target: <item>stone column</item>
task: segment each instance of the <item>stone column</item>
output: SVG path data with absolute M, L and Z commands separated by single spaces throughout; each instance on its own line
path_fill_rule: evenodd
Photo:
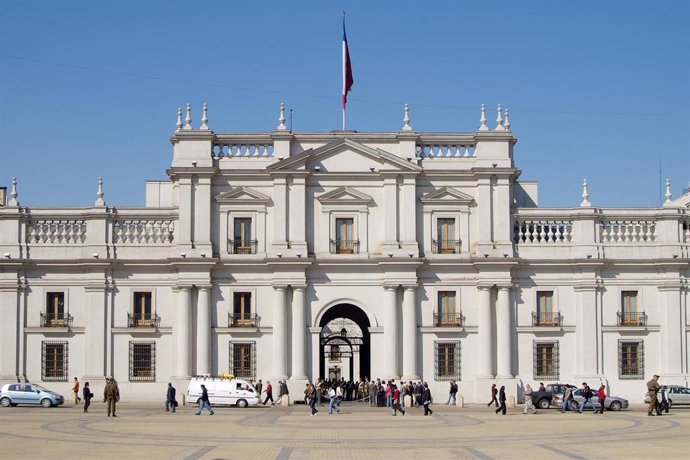
M 383 365 L 384 375 L 383 377 L 387 379 L 396 379 L 399 377 L 398 366 L 398 350 L 397 341 L 398 331 L 397 308 L 397 287 L 393 286 L 384 286 L 384 293 L 384 361 Z
M 512 362 L 512 326 L 510 296 L 510 286 L 500 286 L 498 290 L 496 323 L 497 329 L 497 355 L 497 378 L 502 379 L 508 379 L 513 377 L 511 362 Z
M 104 380 L 106 370 L 105 351 L 107 347 L 105 332 L 106 328 L 106 307 L 107 309 L 106 288 L 105 284 L 97 286 L 88 286 L 85 288 L 86 306 L 86 319 L 85 339 L 86 347 L 84 375 L 83 380 L 89 380 L 93 381 Z
M 596 306 L 597 300 L 597 286 L 593 280 L 591 284 L 576 285 L 574 288 L 576 303 L 576 339 L 577 347 L 575 352 L 576 360 L 576 367 L 577 371 L 576 376 L 584 378 L 597 376 L 597 359 L 598 355 L 597 344 L 597 310 Z
M 185 378 L 190 376 L 190 322 L 191 316 L 190 312 L 191 308 L 191 287 L 181 287 L 178 292 L 177 313 L 175 333 L 177 337 L 176 344 L 177 342 L 176 373 L 178 378 Z
M 491 286 L 479 286 L 478 319 L 478 355 L 477 378 L 493 378 L 493 344 L 491 290 Z
M 417 370 L 417 329 L 416 286 L 405 286 L 404 291 L 402 309 L 403 335 L 403 374 L 402 379 L 406 381 L 413 380 L 419 380 L 419 376 Z
M 20 289 L 15 278 L 14 280 L 2 280 L 0 286 L 0 329 L 3 345 L 0 349 L 0 379 L 7 382 L 17 381 L 18 375 L 18 361 L 19 351 L 16 347 L 20 345 L 17 334 L 20 329 L 17 315 Z
M 306 357 L 306 321 L 305 288 L 301 287 L 293 287 L 292 312 L 292 359 L 291 380 L 307 380 L 305 363 Z
M 286 337 L 286 287 L 282 286 L 274 286 L 274 299 L 273 326 L 272 330 L 273 336 L 273 379 L 287 379 L 286 362 L 287 351 L 286 348 L 287 344 Z
M 682 351 L 683 324 L 681 310 L 681 285 L 670 283 L 658 287 L 660 303 L 660 330 L 661 360 L 660 373 L 665 377 L 681 377 L 683 372 L 682 365 L 684 357 Z M 657 373 L 649 366 L 649 373 Z
M 196 363 L 196 374 L 201 375 L 210 374 L 211 370 L 210 365 L 210 343 L 211 339 L 210 298 L 210 286 L 199 287 L 198 293 L 197 306 L 197 328 L 196 332 L 197 338 Z

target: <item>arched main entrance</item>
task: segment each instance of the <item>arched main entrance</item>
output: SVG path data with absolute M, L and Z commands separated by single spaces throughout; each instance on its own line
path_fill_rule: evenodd
M 334 377 L 338 378 L 345 375 L 333 375 L 333 371 L 338 369 L 338 364 L 327 367 L 327 362 L 347 362 L 349 378 L 356 381 L 362 378 L 371 376 L 370 370 L 370 335 L 369 331 L 370 323 L 366 313 L 360 308 L 355 305 L 347 303 L 342 303 L 330 307 L 321 318 L 319 325 L 321 327 L 319 353 L 319 376 L 323 379 Z

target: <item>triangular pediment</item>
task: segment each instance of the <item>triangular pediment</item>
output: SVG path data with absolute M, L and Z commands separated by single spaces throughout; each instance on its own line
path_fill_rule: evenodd
M 473 197 L 456 189 L 448 187 L 441 187 L 440 189 L 429 193 L 420 198 L 423 203 L 444 204 L 461 204 L 468 205 L 475 201 Z
M 356 190 L 351 187 L 343 186 L 320 195 L 317 199 L 323 204 L 350 204 L 367 205 L 372 201 L 372 197 Z
M 270 197 L 251 188 L 239 186 L 220 194 L 214 198 L 220 203 L 245 204 L 256 204 L 254 203 L 267 204 L 270 202 Z
M 343 138 L 314 149 L 310 149 L 268 166 L 268 170 L 279 172 L 284 172 L 298 170 L 317 170 L 321 172 L 360 172 L 383 171 L 420 172 L 422 168 L 411 162 L 378 148 L 372 148 L 350 139 Z

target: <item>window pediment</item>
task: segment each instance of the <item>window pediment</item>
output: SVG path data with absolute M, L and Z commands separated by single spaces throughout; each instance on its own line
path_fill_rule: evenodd
M 216 201 L 222 204 L 260 204 L 265 205 L 269 204 L 271 200 L 269 196 L 252 189 L 245 187 L 237 187 L 222 193 L 215 197 Z
M 467 194 L 458 190 L 448 187 L 443 187 L 438 190 L 427 194 L 419 199 L 425 204 L 440 204 L 447 205 L 451 204 L 468 206 L 474 203 L 474 198 Z
M 320 195 L 317 199 L 321 203 L 325 205 L 346 205 L 367 206 L 374 200 L 370 196 L 358 191 L 353 188 L 344 186 L 338 188 Z

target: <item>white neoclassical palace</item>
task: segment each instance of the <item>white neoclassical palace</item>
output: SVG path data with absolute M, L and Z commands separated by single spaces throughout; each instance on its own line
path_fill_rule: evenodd
M 97 392 L 108 374 L 118 379 L 124 399 L 161 399 L 169 380 L 184 389 L 190 375 L 230 373 L 252 379 L 287 379 L 297 395 L 305 382 L 319 377 L 421 379 L 428 381 L 439 400 L 447 392 L 449 380 L 456 380 L 466 401 L 487 402 L 491 382 L 506 386 L 508 394 L 520 396 L 524 384 L 537 382 L 604 383 L 612 393 L 640 403 L 647 378 L 658 372 L 662 382 L 688 384 L 689 364 L 690 193 L 673 199 L 667 182 L 665 203 L 659 208 L 601 209 L 590 204 L 585 181 L 579 208 L 538 208 L 537 183 L 519 181 L 508 111 L 498 110 L 496 124 L 488 127 L 483 107 L 478 130 L 464 133 L 424 133 L 413 130 L 406 107 L 400 132 L 291 132 L 286 126 L 282 105 L 276 130 L 260 133 L 211 131 L 204 105 L 200 128 L 192 127 L 189 107 L 179 111 L 167 180 L 146 183 L 146 207 L 124 208 L 104 203 L 102 182 L 92 208 L 36 208 L 20 204 L 16 180 L 0 203 L 0 381 L 30 380 L 68 394 L 72 377 L 88 380 Z

